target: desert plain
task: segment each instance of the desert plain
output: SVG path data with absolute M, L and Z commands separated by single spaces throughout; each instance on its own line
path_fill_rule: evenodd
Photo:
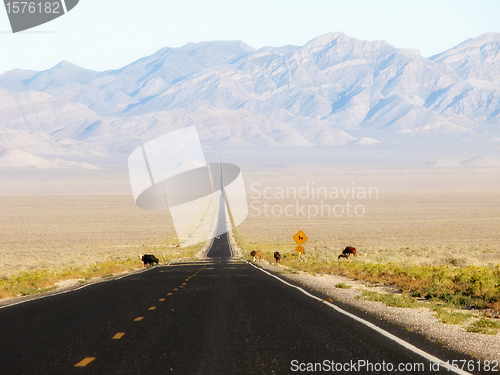
M 404 265 L 448 265 L 455 267 L 474 265 L 489 267 L 500 264 L 500 174 L 497 168 L 454 169 L 424 168 L 385 170 L 323 167 L 294 169 L 271 165 L 257 168 L 242 168 L 248 198 L 248 217 L 236 230 L 244 249 L 261 248 L 264 252 L 277 250 L 293 252 L 296 244 L 292 238 L 300 229 L 307 235 L 304 260 L 311 254 L 325 261 L 335 261 L 344 247 L 353 246 L 358 249 L 357 262 L 391 262 Z M 186 255 L 179 249 L 173 222 L 168 211 L 145 211 L 135 206 L 126 170 L 110 171 L 8 171 L 4 171 L 0 194 L 0 275 L 5 278 L 22 271 L 70 267 L 137 258 L 147 250 L 169 259 Z
M 358 251 L 357 261 L 364 261 L 402 264 L 466 266 L 470 265 L 493 266 L 500 263 L 500 179 L 498 171 L 471 171 L 408 170 L 404 171 L 376 171 L 306 174 L 285 174 L 274 176 L 249 175 L 246 179 L 249 188 L 249 217 L 236 231 L 247 242 L 259 246 L 279 247 L 293 252 L 296 244 L 292 238 L 300 229 L 309 237 L 304 245 L 305 253 L 314 253 L 326 260 L 334 261 L 346 246 L 354 246 Z

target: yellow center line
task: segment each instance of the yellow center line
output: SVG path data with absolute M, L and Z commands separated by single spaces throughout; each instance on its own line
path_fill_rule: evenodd
M 175 288 L 174 291 L 177 291 L 179 289 Z
M 86 357 L 86 358 L 79 362 L 80 363 L 75 364 L 75 367 L 84 367 L 88 364 L 94 360 L 95 360 L 95 357 Z
M 183 288 L 183 285 L 182 285 L 180 286 L 179 287 L 179 288 Z
M 152 310 L 156 309 L 156 306 L 153 306 L 148 309 L 148 310 Z
M 184 285 L 186 285 L 186 283 L 181 284 Z
M 165 298 L 161 298 L 161 299 L 158 300 L 160 301 L 165 301 Z
M 135 321 L 140 321 L 145 317 L 138 317 L 133 320 Z
M 168 293 L 167 295 L 172 295 L 172 293 Z
M 120 333 L 116 333 L 113 337 L 113 339 L 121 339 L 125 333 L 123 332 L 118 332 Z

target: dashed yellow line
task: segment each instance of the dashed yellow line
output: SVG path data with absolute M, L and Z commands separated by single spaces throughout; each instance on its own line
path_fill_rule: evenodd
M 75 364 L 75 367 L 84 367 L 94 360 L 95 360 L 95 357 L 86 357 L 86 358 L 79 362 L 80 363 Z
M 81 361 L 76 364 L 75 363 L 75 367 L 84 367 L 96 359 L 95 357 L 86 357 Z M 205 265 L 191 276 L 185 279 L 185 281 L 179 288 L 183 288 L 190 279 L 191 278 L 195 276 L 202 270 L 207 266 Z M 121 339 L 125 334 L 125 332 L 117 332 L 113 337 L 113 339 Z M 140 316 L 136 318 L 135 317 L 134 321 L 140 321 L 144 319 L 144 317 Z M 152 306 L 147 310 L 155 310 L 157 306 Z M 165 301 L 165 298 L 160 298 L 159 301 Z M 169 293 L 166 295 L 170 296 L 174 293 Z M 176 288 L 175 287 L 174 291 L 178 291 L 178 288 Z

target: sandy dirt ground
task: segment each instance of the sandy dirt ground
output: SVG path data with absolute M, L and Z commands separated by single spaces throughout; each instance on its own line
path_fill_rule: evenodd
M 0 197 L 2 208 L 0 212 L 0 274 L 4 277 L 16 272 L 44 269 L 57 269 L 82 265 L 88 265 L 106 261 L 118 261 L 136 257 L 147 251 L 155 252 L 156 248 L 175 246 L 175 232 L 168 211 L 147 211 L 136 208 L 131 196 L 69 195 L 9 195 Z

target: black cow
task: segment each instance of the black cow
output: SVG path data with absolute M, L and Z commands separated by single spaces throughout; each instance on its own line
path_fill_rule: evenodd
M 276 263 L 280 263 L 281 255 L 277 250 L 275 253 L 274 251 L 274 257 L 276 261 Z
M 154 265 L 154 263 L 158 264 L 159 262 L 155 255 L 151 254 L 144 254 L 141 258 L 144 264 L 144 268 L 145 267 L 149 264 Z

